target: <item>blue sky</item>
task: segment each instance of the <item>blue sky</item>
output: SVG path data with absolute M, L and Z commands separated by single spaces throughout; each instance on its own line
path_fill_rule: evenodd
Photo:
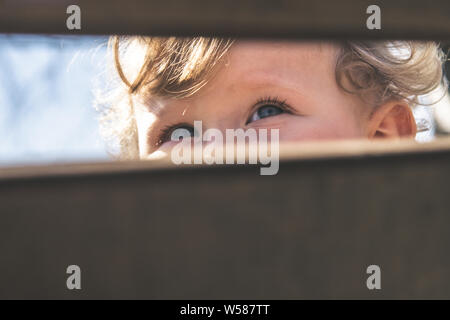
M 77 37 L 12 35 L 0 35 L 0 165 L 12 165 L 74 161 L 104 160 L 108 159 L 103 142 L 98 131 L 97 114 L 92 105 L 93 99 L 92 90 L 94 82 L 102 71 L 102 66 L 105 62 L 106 37 Z

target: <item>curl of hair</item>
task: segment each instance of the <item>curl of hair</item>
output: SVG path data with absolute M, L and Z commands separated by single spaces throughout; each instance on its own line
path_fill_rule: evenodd
M 344 91 L 360 96 L 365 102 L 375 107 L 391 100 L 407 100 L 411 107 L 419 104 L 418 97 L 430 93 L 444 83 L 443 70 L 444 55 L 437 44 L 433 42 L 398 41 L 392 42 L 347 42 L 342 45 L 336 61 L 336 81 Z

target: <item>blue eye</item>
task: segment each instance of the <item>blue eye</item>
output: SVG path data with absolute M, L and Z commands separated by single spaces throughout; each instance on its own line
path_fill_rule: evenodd
M 197 136 L 197 135 L 194 128 L 191 126 L 182 126 L 178 127 L 172 131 L 172 132 L 176 130 L 177 129 L 182 129 L 187 131 L 189 136 L 192 137 Z
M 284 110 L 274 105 L 264 105 L 260 107 L 249 117 L 248 123 L 256 121 L 261 119 L 278 115 L 285 112 L 284 111 Z
M 156 145 L 159 146 L 164 143 L 173 140 L 177 140 L 177 141 L 183 137 L 185 138 L 188 137 L 193 137 L 198 136 L 198 134 L 192 125 L 184 124 L 180 124 L 178 125 L 172 126 L 168 126 L 162 130 L 160 136 Z
M 190 137 L 192 138 L 198 136 L 197 132 L 195 130 L 192 126 L 186 125 L 182 125 L 169 129 L 170 135 L 167 140 L 178 140 L 182 137 L 187 138 L 185 137 Z

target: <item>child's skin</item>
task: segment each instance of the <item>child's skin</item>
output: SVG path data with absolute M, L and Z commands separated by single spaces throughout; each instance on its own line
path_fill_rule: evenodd
M 246 128 L 278 128 L 280 141 L 290 141 L 321 140 L 390 137 L 415 137 L 416 127 L 413 115 L 407 103 L 403 101 L 390 101 L 373 109 L 355 95 L 344 92 L 336 83 L 335 74 L 335 56 L 337 48 L 331 44 L 315 43 L 272 42 L 240 41 L 235 43 L 207 85 L 191 97 L 178 100 L 170 99 L 136 105 L 136 115 L 139 137 L 140 158 L 146 158 L 157 151 L 167 152 L 176 142 L 166 141 L 159 143 L 161 131 L 171 126 L 191 129 L 195 120 L 202 120 L 203 131 L 209 128 L 217 128 L 223 132 L 227 129 Z M 268 102 L 258 103 L 258 100 L 270 98 Z M 170 128 L 166 133 L 170 141 Z

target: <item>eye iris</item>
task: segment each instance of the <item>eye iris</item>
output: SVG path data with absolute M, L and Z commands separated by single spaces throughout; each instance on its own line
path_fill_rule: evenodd
M 178 140 L 182 138 L 191 137 L 197 136 L 195 129 L 191 126 L 179 126 L 177 127 L 169 130 L 165 136 L 166 137 L 162 139 L 159 141 L 164 142 L 174 140 Z
M 181 127 L 184 129 L 188 130 L 191 137 L 192 137 L 196 136 L 195 131 L 193 127 L 189 127 L 185 126 L 187 127 Z
M 261 106 L 257 111 L 257 114 L 260 119 L 268 117 L 277 115 L 282 113 L 283 111 L 279 108 L 275 106 L 271 105 Z

